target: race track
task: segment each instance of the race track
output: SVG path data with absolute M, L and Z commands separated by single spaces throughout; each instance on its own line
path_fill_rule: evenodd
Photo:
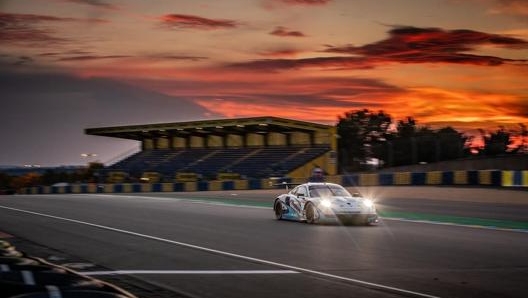
M 55 258 L 58 263 L 79 260 L 96 265 L 81 267 L 77 270 L 104 280 L 116 281 L 120 286 L 141 282 L 144 290 L 135 294 L 145 297 L 214 297 L 526 297 L 528 288 L 528 191 L 458 188 L 424 187 L 373 187 L 359 190 L 376 198 L 378 209 L 385 218 L 376 226 L 313 225 L 275 220 L 271 208 L 274 196 L 281 190 L 135 194 L 21 195 L 0 197 L 0 231 L 13 235 L 12 241 L 31 254 L 47 254 L 39 257 L 49 258 L 52 253 L 64 255 L 67 259 Z

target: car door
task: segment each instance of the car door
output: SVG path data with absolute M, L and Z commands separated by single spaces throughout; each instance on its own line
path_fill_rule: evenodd
M 308 190 L 306 186 L 304 185 L 298 185 L 292 192 L 290 198 L 290 206 L 299 213 L 302 214 L 308 194 Z

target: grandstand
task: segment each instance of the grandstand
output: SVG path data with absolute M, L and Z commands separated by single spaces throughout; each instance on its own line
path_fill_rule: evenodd
M 107 180 L 138 179 L 151 179 L 158 181 L 170 182 L 185 179 L 243 179 L 275 177 L 308 177 L 312 169 L 316 166 L 323 168 L 330 175 L 336 174 L 336 154 L 335 127 L 327 125 L 268 116 L 270 117 L 261 117 L 215 120 L 94 128 L 85 129 L 85 134 L 135 140 L 141 142 L 141 151 L 127 157 L 107 167 L 104 172 Z

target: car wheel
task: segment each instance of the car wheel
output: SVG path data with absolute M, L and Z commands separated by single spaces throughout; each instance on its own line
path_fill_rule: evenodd
M 315 222 L 315 212 L 316 212 L 314 207 L 313 204 L 310 203 L 306 205 L 305 210 L 306 222 L 310 224 L 316 223 Z
M 274 208 L 275 216 L 277 220 L 281 220 L 283 215 L 282 203 L 281 202 L 277 200 L 274 206 Z

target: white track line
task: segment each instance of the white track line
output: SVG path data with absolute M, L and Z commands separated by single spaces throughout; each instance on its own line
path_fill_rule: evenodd
M 433 298 L 438 298 L 440 297 L 431 295 L 403 289 L 374 283 L 351 278 L 336 275 L 314 270 L 308 269 L 256 258 L 204 247 L 186 243 L 144 234 L 134 232 L 97 224 L 62 217 L 41 213 L 20 209 L 0 205 L 1 209 L 9 210 L 51 218 L 64 221 L 85 225 L 102 229 L 121 233 L 158 241 L 207 252 L 259 263 L 315 275 L 339 280 L 349 282 L 370 288 L 375 289 L 388 291 L 394 293 L 406 295 L 414 297 Z
M 528 233 L 528 230 L 524 229 L 505 228 L 501 228 L 490 226 L 476 225 L 460 224 L 448 222 L 433 221 L 425 220 L 417 220 L 401 218 L 379 217 L 384 220 L 395 221 L 415 223 L 423 224 L 440 225 L 458 227 L 478 229 L 497 231 L 513 232 Z
M 79 273 L 90 276 L 107 275 L 122 275 L 145 274 L 157 274 L 182 275 L 226 275 L 235 274 L 239 275 L 264 274 L 297 274 L 301 272 L 289 270 L 117 270 L 115 271 L 84 271 Z
M 216 206 L 231 207 L 241 208 L 264 209 L 270 209 L 271 207 L 258 206 L 252 205 L 240 204 L 228 203 L 220 201 L 215 201 L 202 198 L 191 198 L 177 197 L 173 198 L 150 196 L 121 195 L 103 194 L 76 194 L 77 196 L 104 197 L 109 197 L 121 199 L 139 199 L 152 200 L 167 201 L 182 202 L 194 204 L 199 204 Z

